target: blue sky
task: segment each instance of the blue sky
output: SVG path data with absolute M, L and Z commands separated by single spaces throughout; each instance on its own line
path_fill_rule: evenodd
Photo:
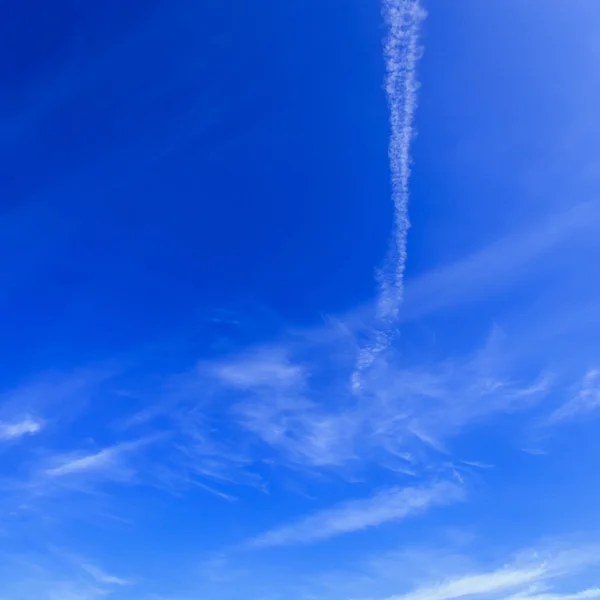
M 0 7 L 0 70 L 0 246 L 2 258 L 0 384 L 0 600 L 237 600 L 241 598 L 317 600 L 580 600 L 600 597 L 599 427 L 600 405 L 600 208 L 599 97 L 600 5 L 594 0 L 528 2 L 521 0 L 383 0 L 216 1 L 21 1 Z

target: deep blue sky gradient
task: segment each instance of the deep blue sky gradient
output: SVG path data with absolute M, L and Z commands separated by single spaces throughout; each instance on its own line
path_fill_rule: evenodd
M 21 35 L 6 51 L 24 55 L 22 69 L 7 74 L 7 100 L 1 126 L 8 142 L 3 150 L 4 212 L 16 239 L 5 238 L 5 253 L 11 256 L 3 314 L 11 314 L 8 326 L 25 348 L 46 346 L 60 334 L 63 344 L 92 359 L 185 323 L 199 311 L 249 304 L 268 307 L 282 318 L 306 321 L 319 312 L 342 311 L 367 298 L 375 265 L 385 253 L 389 230 L 386 113 L 380 45 L 382 30 L 378 7 L 357 3 L 266 3 L 260 7 L 233 7 L 226 3 L 139 4 L 125 9 L 117 2 L 77 6 L 64 2 L 49 17 L 61 25 L 30 47 Z M 25 4 L 8 8 L 22 21 L 33 9 Z M 308 239 L 319 255 L 300 251 Z M 65 353 L 66 349 L 48 347 L 45 352 Z

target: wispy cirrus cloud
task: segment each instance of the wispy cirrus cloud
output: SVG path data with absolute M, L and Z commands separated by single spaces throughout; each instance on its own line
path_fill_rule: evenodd
M 290 335 L 278 343 L 247 348 L 239 353 L 200 363 L 186 374 L 167 379 L 163 389 L 158 390 L 154 409 L 150 403 L 143 419 L 131 419 L 126 430 L 137 429 L 137 440 L 120 442 L 91 452 L 79 451 L 50 457 L 34 479 L 40 485 L 58 484 L 50 489 L 97 485 L 106 482 L 145 482 L 177 493 L 195 487 L 231 501 L 238 495 L 229 486 L 246 484 L 265 491 L 264 467 L 311 471 L 353 479 L 375 465 L 409 478 L 435 471 L 440 476 L 469 468 L 468 457 L 451 458 L 451 443 L 467 426 L 488 421 L 495 416 L 528 411 L 558 389 L 558 382 L 547 373 L 514 377 L 505 355 L 504 336 L 495 330 L 482 348 L 475 353 L 411 366 L 403 365 L 401 358 L 390 348 L 363 376 L 363 385 L 359 393 L 351 389 L 347 380 L 355 365 L 353 353 L 348 351 L 349 328 L 343 332 L 326 322 L 320 335 Z M 158 432 L 171 440 L 150 460 L 148 454 Z
M 133 585 L 133 581 L 117 576 L 91 562 L 80 557 L 53 547 L 44 547 L 43 552 L 32 552 L 27 554 L 5 555 L 5 559 L 0 571 L 3 583 L 0 598 L 4 600 L 10 598 L 38 598 L 42 600 L 93 600 L 112 597 L 121 588 Z
M 372 546 L 365 542 L 360 544 L 361 552 L 354 554 L 352 545 L 344 545 L 342 565 L 331 567 L 316 560 L 308 571 L 293 566 L 283 574 L 277 561 L 260 561 L 261 552 L 220 554 L 204 564 L 209 572 L 202 582 L 208 582 L 210 574 L 218 573 L 212 582 L 223 596 L 236 598 L 242 585 L 251 596 L 260 596 L 260 590 L 270 589 L 274 581 L 278 581 L 278 591 L 287 598 L 305 598 L 343 600 L 350 598 L 364 598 L 386 600 L 456 600 L 474 598 L 485 598 L 491 600 L 581 600 L 598 597 L 595 577 L 600 561 L 599 547 L 593 543 L 544 540 L 531 547 L 506 554 L 506 547 L 495 547 L 493 542 L 472 536 L 465 542 L 448 537 L 442 529 L 429 530 L 422 539 L 402 543 L 397 547 Z M 196 596 L 212 596 L 207 590 L 196 590 Z
M 40 485 L 49 480 L 68 480 L 77 479 L 82 481 L 101 480 L 129 481 L 134 479 L 139 470 L 132 466 L 129 459 L 139 450 L 159 439 L 155 436 L 115 444 L 95 452 L 86 454 L 79 452 L 55 456 L 49 460 L 55 465 L 45 468 L 39 481 Z
M 237 420 L 243 432 L 251 434 L 256 440 L 262 442 L 278 454 L 283 462 L 300 467 L 338 467 L 356 458 L 356 443 L 359 431 L 364 424 L 363 416 L 357 411 L 330 411 L 317 403 L 304 398 L 262 398 L 242 401 L 234 407 L 233 415 Z
M 486 598 L 490 600 L 512 600 L 539 596 L 559 599 L 572 594 L 594 595 L 594 588 L 589 588 L 590 583 L 595 584 L 594 576 L 600 561 L 600 555 L 595 544 L 582 542 L 578 545 L 565 541 L 542 541 L 531 547 L 506 554 L 506 549 L 495 548 L 492 542 L 471 537 L 466 543 L 447 538 L 439 530 L 432 538 L 403 545 L 387 551 L 370 553 L 339 570 L 310 577 L 315 583 L 314 598 L 378 598 L 384 600 L 453 600 L 463 598 Z
M 600 369 L 591 369 L 586 373 L 574 394 L 574 396 L 552 413 L 547 419 L 546 424 L 551 425 L 578 419 L 591 414 L 591 413 L 600 409 Z
M 598 597 L 600 590 L 591 588 L 576 592 L 564 591 L 564 581 L 579 573 L 584 573 L 600 564 L 600 555 L 596 546 L 571 549 L 558 552 L 542 551 L 530 551 L 520 554 L 510 562 L 498 568 L 486 569 L 454 575 L 450 574 L 442 580 L 423 584 L 408 592 L 398 595 L 388 596 L 385 600 L 450 600 L 473 597 L 486 597 L 507 600 L 528 599 L 566 600 L 570 598 L 593 598 Z M 559 586 L 563 589 L 553 589 Z
M 80 565 L 81 569 L 87 573 L 97 582 L 102 585 L 117 586 L 119 587 L 132 585 L 133 582 L 129 580 L 107 572 L 96 565 L 86 562 L 85 562 Z
M 236 389 L 249 390 L 265 388 L 283 390 L 292 388 L 296 389 L 304 383 L 306 376 L 305 369 L 299 364 L 295 363 L 290 359 L 284 347 L 272 347 L 260 347 L 251 352 L 237 356 L 234 360 L 226 360 L 207 364 L 210 374 L 224 384 Z
M 403 595 L 393 596 L 387 600 L 450 600 L 472 596 L 496 594 L 534 583 L 547 575 L 547 566 L 543 565 L 533 566 L 528 568 L 514 567 L 505 567 L 491 572 L 471 574 L 451 579 L 442 583 L 423 587 Z
M 554 389 L 555 383 L 551 376 L 543 373 L 525 380 L 513 377 L 505 364 L 502 335 L 494 333 L 479 352 L 459 358 L 450 358 L 422 366 L 404 367 L 393 352 L 386 352 L 385 358 L 364 373 L 362 390 L 358 394 L 349 388 L 347 375 L 353 370 L 352 359 L 332 366 L 320 357 L 335 354 L 330 345 L 302 347 L 295 354 L 293 348 L 278 351 L 279 362 L 274 363 L 273 354 L 265 355 L 264 349 L 248 350 L 241 355 L 219 360 L 213 367 L 207 362 L 203 367 L 204 374 L 221 386 L 215 392 L 222 405 L 226 405 L 230 426 L 253 448 L 258 443 L 270 452 L 269 459 L 294 468 L 342 469 L 375 463 L 399 472 L 409 473 L 419 469 L 417 456 L 427 449 L 439 452 L 447 441 L 460 433 L 466 425 L 487 420 L 495 415 L 524 411 L 534 406 Z M 262 377 L 275 368 L 277 372 L 287 374 L 286 379 Z M 237 374 L 232 382 L 222 377 L 223 372 Z M 244 378 L 236 376 L 242 366 Z M 252 377 L 248 373 L 248 365 L 252 365 Z
M 74 457 L 68 457 L 57 466 L 45 470 L 46 475 L 53 478 L 58 477 L 63 477 L 82 473 L 105 472 L 112 470 L 117 466 L 121 454 L 128 448 L 122 444 L 117 446 L 105 449 L 95 453 L 91 454 Z
M 359 394 L 348 385 L 358 345 L 352 343 L 352 328 L 343 331 L 327 321 L 318 335 L 292 334 L 277 343 L 247 348 L 236 354 L 200 363 L 183 376 L 172 377 L 157 394 L 156 410 L 149 404 L 145 419 L 132 419 L 128 427 L 139 427 L 140 442 L 120 442 L 93 452 L 76 452 L 52 457 L 35 480 L 39 482 L 61 482 L 61 487 L 86 486 L 108 481 L 131 482 L 145 481 L 176 492 L 195 486 L 230 501 L 237 495 L 226 488 L 233 484 L 249 485 L 265 490 L 264 467 L 327 471 L 351 478 L 374 464 L 409 478 L 439 468 L 438 474 L 449 469 L 448 445 L 469 425 L 485 422 L 495 416 L 527 411 L 559 388 L 550 373 L 515 377 L 505 356 L 504 336 L 494 331 L 484 346 L 475 353 L 408 367 L 392 349 L 385 350 L 378 362 L 364 372 Z M 151 466 L 142 450 L 159 431 L 172 439 Z
M 20 419 L 11 421 L 10 422 L 0 421 L 0 440 L 12 440 L 20 438 L 24 436 L 33 435 L 37 434 L 44 428 L 45 424 L 43 420 L 27 416 Z
M 398 521 L 425 511 L 430 508 L 457 501 L 463 498 L 463 490 L 456 484 L 449 482 L 441 482 L 428 486 L 409 488 L 394 488 L 380 492 L 370 498 L 350 501 L 307 517 L 289 525 L 274 529 L 260 535 L 249 542 L 249 546 L 257 548 L 314 543 L 349 533 L 376 527 L 388 522 Z
M 505 600 L 586 600 L 600 597 L 600 588 L 590 588 L 579 592 L 571 593 L 520 593 L 509 597 Z

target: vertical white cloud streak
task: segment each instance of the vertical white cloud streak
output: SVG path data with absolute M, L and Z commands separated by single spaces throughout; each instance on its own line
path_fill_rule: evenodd
M 387 269 L 379 275 L 381 290 L 379 302 L 379 312 L 383 318 L 392 320 L 396 318 L 403 294 L 403 279 L 405 270 L 407 233 L 409 226 L 408 210 L 410 167 L 410 147 L 413 136 L 414 117 L 417 105 L 417 96 L 418 84 L 416 74 L 416 68 L 420 53 L 419 41 L 420 25 L 426 14 L 418 0 L 383 0 L 383 11 L 388 30 L 384 51 L 386 70 L 386 79 L 385 86 L 390 116 L 390 131 L 389 155 L 394 213 L 394 236 Z
M 377 317 L 379 322 L 374 333 L 373 340 L 359 352 L 356 369 L 352 377 L 352 388 L 356 391 L 360 390 L 362 372 L 370 367 L 378 356 L 390 346 L 391 329 L 398 318 L 399 308 L 403 298 L 403 285 L 406 257 L 407 233 L 410 225 L 408 215 L 410 164 L 410 147 L 413 136 L 413 125 L 417 102 L 418 83 L 416 69 L 420 53 L 419 38 L 421 22 L 427 16 L 419 0 L 383 0 L 383 14 L 388 30 L 384 48 L 386 74 L 385 87 L 390 117 L 390 138 L 388 150 L 394 211 L 394 233 L 387 260 L 377 274 L 379 293 L 377 304 Z

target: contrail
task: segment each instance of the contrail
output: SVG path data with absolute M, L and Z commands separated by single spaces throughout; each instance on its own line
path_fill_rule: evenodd
M 379 317 L 393 321 L 396 319 L 403 296 L 403 279 L 405 270 L 407 235 L 409 226 L 408 209 L 410 169 L 410 147 L 413 136 L 414 117 L 417 106 L 418 83 L 415 69 L 420 56 L 419 36 L 421 23 L 426 15 L 418 0 L 384 0 L 383 7 L 384 18 L 388 27 L 388 33 L 384 48 L 386 75 L 385 87 L 390 117 L 390 138 L 388 154 L 389 155 L 394 213 L 394 232 L 392 244 L 386 266 L 378 276 L 381 288 L 379 302 Z
M 379 294 L 377 304 L 378 325 L 371 343 L 359 353 L 356 370 L 352 378 L 353 389 L 357 390 L 360 386 L 360 374 L 371 365 L 379 354 L 388 348 L 403 296 L 407 238 L 409 226 L 408 210 L 410 167 L 410 147 L 414 132 L 414 117 L 417 106 L 418 83 L 416 69 L 420 54 L 419 40 L 421 24 L 427 14 L 418 0 L 383 0 L 383 14 L 388 30 L 384 46 L 384 54 L 386 70 L 385 88 L 390 117 L 390 137 L 388 153 L 390 165 L 392 197 L 394 208 L 394 232 L 388 256 L 383 267 L 378 272 Z

